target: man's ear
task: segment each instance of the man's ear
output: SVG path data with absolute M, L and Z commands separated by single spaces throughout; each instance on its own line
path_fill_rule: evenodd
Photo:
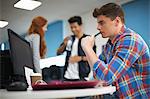
M 121 18 L 117 16 L 115 19 L 115 26 L 118 26 L 121 21 Z

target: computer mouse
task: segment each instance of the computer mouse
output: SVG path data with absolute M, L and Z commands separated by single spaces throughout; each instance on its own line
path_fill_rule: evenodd
M 27 89 L 27 84 L 23 82 L 19 81 L 15 81 L 17 82 L 13 82 L 10 84 L 9 85 L 7 88 L 8 91 L 26 91 Z

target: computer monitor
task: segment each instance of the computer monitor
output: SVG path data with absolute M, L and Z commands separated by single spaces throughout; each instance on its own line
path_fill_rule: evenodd
M 26 40 L 10 29 L 8 29 L 8 33 L 10 48 L 10 52 L 11 58 L 13 65 L 13 75 L 17 75 L 25 77 L 25 72 L 24 68 L 25 66 L 29 68 L 34 69 L 33 60 L 33 55 L 32 50 L 30 46 L 30 43 L 26 41 Z

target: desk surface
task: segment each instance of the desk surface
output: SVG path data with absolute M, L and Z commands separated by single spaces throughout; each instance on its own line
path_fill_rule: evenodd
M 107 94 L 113 94 L 116 90 L 117 89 L 113 86 L 108 86 L 106 87 L 91 88 L 81 89 L 76 89 L 60 90 L 47 90 L 37 91 L 33 91 L 30 89 L 28 89 L 28 91 L 19 92 L 11 91 L 4 90 L 0 90 L 0 99 L 39 99 L 54 98 L 52 99 L 57 98 L 66 98 L 75 97 L 90 96 L 98 95 Z

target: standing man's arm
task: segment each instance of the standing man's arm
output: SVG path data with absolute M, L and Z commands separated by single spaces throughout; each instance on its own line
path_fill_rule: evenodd
M 58 55 L 62 54 L 65 50 L 67 45 L 67 43 L 69 39 L 69 37 L 66 37 L 63 42 L 57 50 L 57 55 Z
M 82 56 L 73 56 L 69 58 L 69 62 L 72 63 L 76 63 L 82 61 L 88 61 L 86 55 Z M 93 49 L 96 54 L 96 46 L 94 41 L 94 44 Z

